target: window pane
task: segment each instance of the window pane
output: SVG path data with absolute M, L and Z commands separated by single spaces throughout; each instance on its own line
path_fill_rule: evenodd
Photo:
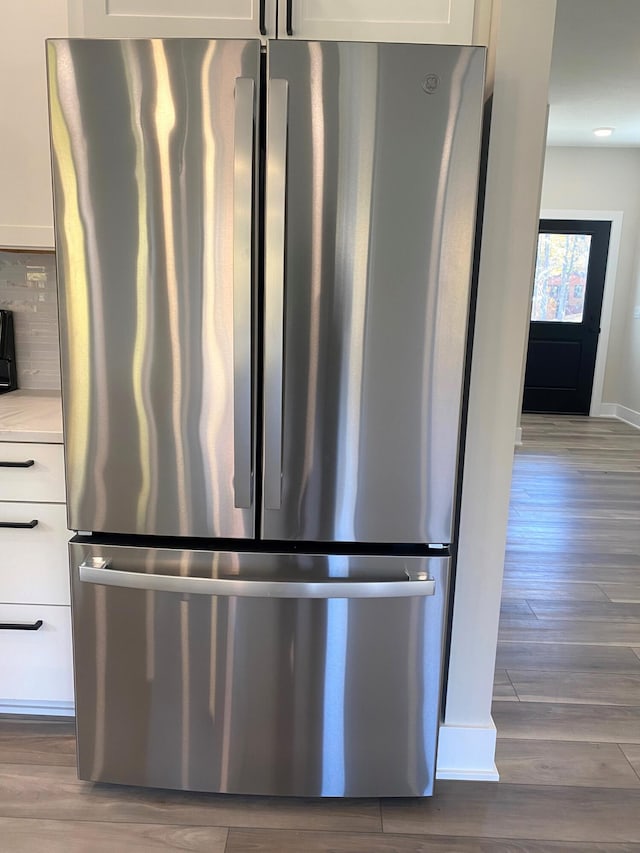
M 547 322 L 567 322 L 582 323 L 591 236 L 582 234 L 560 234 L 540 233 L 538 239 L 538 243 L 531 320 Z

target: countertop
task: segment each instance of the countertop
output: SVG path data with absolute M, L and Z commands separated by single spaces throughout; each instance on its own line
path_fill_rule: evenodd
M 18 390 L 0 395 L 0 442 L 35 442 L 63 444 L 61 396 L 58 392 Z

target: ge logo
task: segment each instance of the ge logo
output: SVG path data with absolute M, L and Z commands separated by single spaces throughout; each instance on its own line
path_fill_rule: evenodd
M 432 73 L 428 74 L 423 78 L 422 85 L 423 90 L 428 94 L 434 94 L 438 88 L 440 81 L 440 77 L 436 74 Z

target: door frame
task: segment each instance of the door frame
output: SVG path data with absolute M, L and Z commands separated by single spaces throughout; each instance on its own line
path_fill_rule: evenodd
M 611 323 L 622 227 L 623 211 L 548 209 L 541 209 L 540 219 L 604 220 L 611 222 L 611 228 L 601 312 L 600 327 L 600 334 L 598 338 L 592 390 L 589 412 L 590 417 L 601 416 L 603 389 Z

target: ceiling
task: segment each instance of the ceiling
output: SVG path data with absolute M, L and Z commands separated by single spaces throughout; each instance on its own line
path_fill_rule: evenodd
M 548 144 L 557 146 L 640 147 L 640 0 L 557 0 L 557 12 L 551 71 Z M 593 135 L 593 129 L 602 126 L 615 127 L 612 137 L 598 138 Z

